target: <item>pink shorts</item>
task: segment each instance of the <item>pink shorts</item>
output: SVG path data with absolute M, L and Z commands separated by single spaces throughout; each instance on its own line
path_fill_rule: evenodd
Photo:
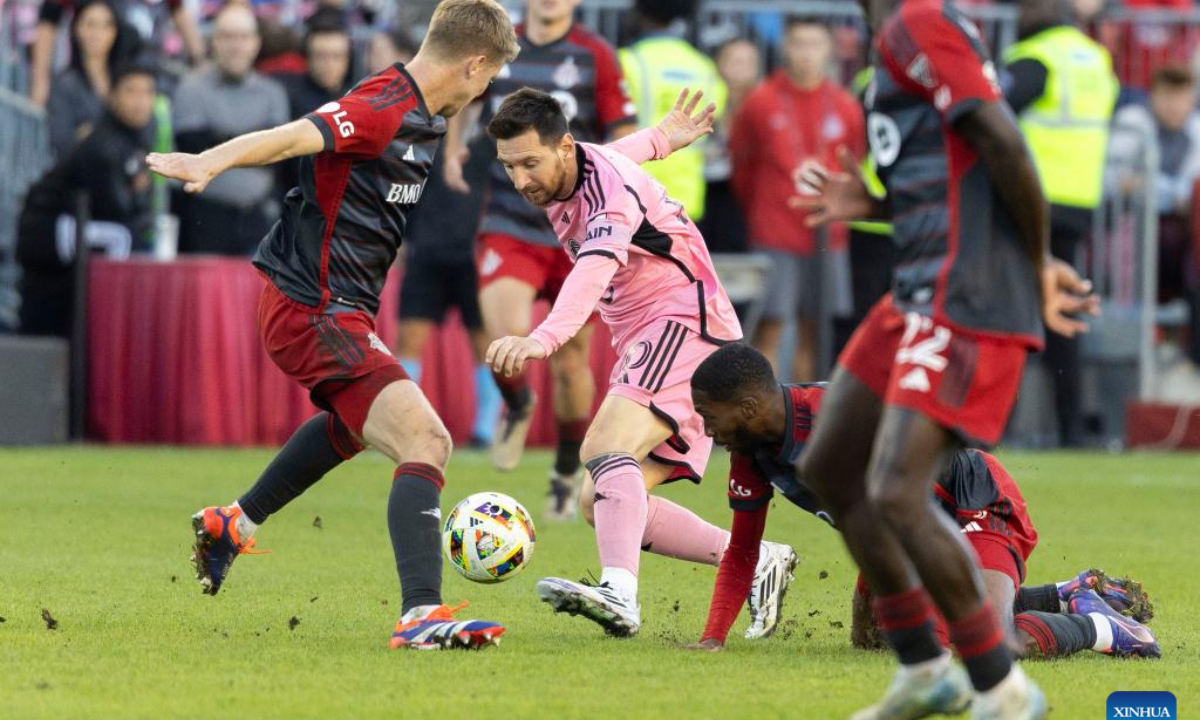
M 706 434 L 703 420 L 696 412 L 692 402 L 690 382 L 695 370 L 718 346 L 704 339 L 696 332 L 673 320 L 663 319 L 652 323 L 632 336 L 619 351 L 620 360 L 614 367 L 610 381 L 609 394 L 625 397 L 651 410 L 672 428 L 672 436 L 648 454 L 650 459 L 676 468 L 667 480 L 688 479 L 698 484 L 704 473 L 714 443 Z

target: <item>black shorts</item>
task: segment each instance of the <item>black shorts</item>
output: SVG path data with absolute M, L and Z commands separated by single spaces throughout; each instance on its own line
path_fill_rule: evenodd
M 478 299 L 477 271 L 473 257 L 468 256 L 461 259 L 444 260 L 435 258 L 424 259 L 420 253 L 412 253 L 408 259 L 400 293 L 399 319 L 423 319 L 441 324 L 449 307 L 458 307 L 464 325 L 470 330 L 482 329 L 482 319 Z

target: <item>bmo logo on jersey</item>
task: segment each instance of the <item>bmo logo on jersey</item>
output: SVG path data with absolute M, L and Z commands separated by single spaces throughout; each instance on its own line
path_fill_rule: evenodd
M 355 128 L 352 122 L 346 119 L 348 112 L 342 109 L 339 102 L 329 102 L 317 109 L 318 114 L 330 114 L 342 138 L 347 138 L 354 134 Z
M 424 183 L 392 183 L 385 201 L 390 204 L 400 204 L 409 205 L 416 204 L 419 200 L 423 191 Z

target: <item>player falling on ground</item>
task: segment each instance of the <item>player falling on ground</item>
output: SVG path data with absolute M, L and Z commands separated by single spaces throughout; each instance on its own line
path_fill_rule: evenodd
M 854 715 L 854 720 L 907 720 L 971 707 L 975 720 L 1018 720 L 1045 716 L 1045 696 L 1013 661 L 1002 626 L 987 600 L 981 580 L 960 533 L 931 508 L 928 494 L 950 453 L 967 444 L 986 445 L 998 441 L 1014 402 L 1028 351 L 1042 347 L 1043 319 L 1049 329 L 1069 336 L 1087 328 L 1068 314 L 1098 309 L 1098 298 L 1073 295 L 1091 290 L 1069 266 L 1048 258 L 1048 207 L 1025 142 L 1001 95 L 979 34 L 949 0 L 862 0 L 875 36 L 875 74 L 865 94 L 869 143 L 887 194 L 885 202 L 872 198 L 845 150 L 841 152 L 844 171 L 825 176 L 815 196 L 796 203 L 811 210 L 809 224 L 859 219 L 892 219 L 898 255 L 891 293 L 875 305 L 840 356 L 818 423 L 797 468 L 830 512 L 873 593 L 885 637 L 902 664 L 881 702 Z M 950 637 L 967 669 L 965 673 L 936 639 L 933 620 L 935 606 L 949 622 Z
M 580 329 L 596 309 L 610 329 L 618 359 L 607 394 L 584 439 L 581 454 L 588 472 L 581 500 L 582 511 L 595 528 L 603 570 L 598 587 L 549 577 L 538 583 L 539 595 L 556 610 L 585 615 L 616 636 L 633 636 L 641 626 L 637 589 L 640 550 L 717 565 L 730 535 L 687 510 L 647 491 L 665 482 L 685 478 L 699 483 L 713 446 L 692 406 L 688 381 L 697 364 L 721 344 L 741 337 L 741 328 L 717 276 L 703 240 L 681 206 L 666 196 L 664 188 L 638 166 L 642 162 L 661 157 L 711 131 L 713 106 L 694 114 L 700 95 L 681 94 L 675 110 L 656 128 L 648 128 L 606 146 L 575 142 L 558 101 L 544 92 L 526 88 L 508 96 L 486 129 L 497 142 L 498 157 L 518 192 L 545 211 L 574 265 L 548 317 L 527 337 L 510 336 L 494 342 L 487 353 L 494 369 L 508 377 L 521 372 L 527 360 L 549 357 Z M 790 547 L 767 543 L 756 581 L 770 609 L 777 605 L 797 558 Z
M 436 9 L 421 49 L 409 65 L 397 64 L 360 82 L 349 94 L 290 124 L 242 136 L 197 155 L 177 153 L 149 156 L 150 167 L 161 175 L 184 181 L 187 192 L 201 192 L 215 176 L 230 168 L 263 165 L 302 156 L 301 186 L 287 193 L 283 214 L 259 247 L 254 262 L 268 280 L 259 305 L 259 327 L 267 352 L 282 371 L 309 389 L 313 403 L 325 410 L 302 425 L 251 488 L 229 507 L 207 507 L 192 518 L 196 533 L 194 560 L 204 592 L 216 595 L 237 555 L 252 550 L 257 527 L 337 466 L 371 445 L 397 464 L 386 514 L 402 590 L 402 615 L 391 638 L 390 646 L 422 648 L 479 647 L 495 642 L 505 629 L 493 622 L 454 620 L 455 609 L 442 604 L 439 505 L 444 470 L 452 448 L 450 436 L 422 393 L 375 334 L 373 320 L 389 268 L 401 243 L 406 215 L 417 202 L 445 128 L 443 117 L 453 115 L 484 91 L 489 82 L 517 52 L 516 39 L 505 11 L 492 0 L 444 0 Z
M 1038 540 L 1018 486 L 997 459 L 979 450 L 954 451 L 946 468 L 938 476 L 932 492 L 939 508 L 953 521 L 975 552 L 991 605 L 1000 611 L 1004 627 L 1014 628 L 1023 655 L 1053 657 L 1090 649 L 1122 657 L 1158 657 L 1161 651 L 1151 631 L 1139 622 L 1149 619 L 1153 611 L 1139 584 L 1126 580 L 1110 580 L 1098 571 L 1085 571 L 1068 582 L 1021 588 L 1027 561 Z M 779 384 L 765 355 L 744 344 L 729 344 L 717 350 L 698 366 L 691 383 L 695 408 L 704 419 L 707 434 L 732 453 L 728 495 L 734 514 L 730 544 L 720 565 L 706 627 L 697 648 L 720 649 L 750 587 L 770 503 L 776 492 L 792 503 L 830 523 L 830 518 L 794 468 L 817 419 L 825 389 L 823 385 Z M 883 647 L 861 575 L 853 599 L 852 641 L 858 647 Z M 937 638 L 944 647 L 949 645 L 948 628 L 938 616 Z
M 636 108 L 627 96 L 615 50 L 602 38 L 574 22 L 574 13 L 581 0 L 527 0 L 524 21 L 516 27 L 521 54 L 507 66 L 483 99 L 482 118 L 485 125 L 508 94 L 526 86 L 548 92 L 563 106 L 573 137 L 590 143 L 623 136 L 636 129 Z M 477 244 L 480 298 L 485 327 L 491 339 L 530 333 L 534 301 L 544 298 L 553 304 L 572 265 L 560 248 L 553 228 L 542 211 L 526 202 L 514 188 L 499 165 L 492 162 L 487 186 L 488 198 Z M 596 387 L 589 364 L 590 325 L 585 325 L 550 359 L 558 446 L 550 477 L 546 518 L 566 520 L 574 517 L 583 474 L 579 452 L 592 412 Z M 497 423 L 492 446 L 493 464 L 501 470 L 515 470 L 522 455 L 537 399 L 523 373 L 509 377 L 495 375 L 506 407 Z M 461 154 L 453 149 L 464 134 L 469 112 L 451 122 L 445 157 L 448 182 L 461 170 Z M 494 146 L 484 136 L 471 150 L 494 158 Z

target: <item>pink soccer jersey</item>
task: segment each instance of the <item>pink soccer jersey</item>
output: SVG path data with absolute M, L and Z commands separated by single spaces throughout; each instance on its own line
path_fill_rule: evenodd
M 741 339 L 741 328 L 732 306 L 716 274 L 703 237 L 678 203 L 666 196 L 665 188 L 637 164 L 669 153 L 665 137 L 655 128 L 646 129 L 606 146 L 577 142 L 578 178 L 571 196 L 546 207 L 547 215 L 561 243 L 575 264 L 551 313 L 531 335 L 551 353 L 575 334 L 596 308 L 612 334 L 614 347 L 620 356 L 641 328 L 667 318 L 715 344 Z

